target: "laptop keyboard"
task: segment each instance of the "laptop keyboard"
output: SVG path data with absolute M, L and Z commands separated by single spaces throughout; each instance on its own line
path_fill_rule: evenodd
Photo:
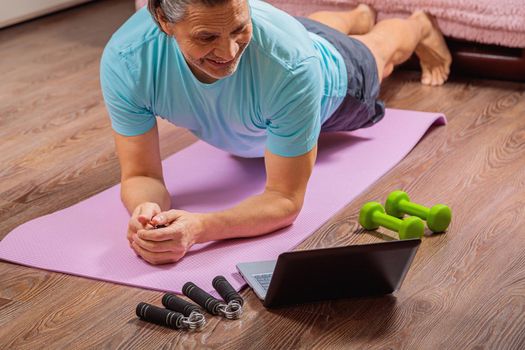
M 265 291 L 267 291 L 271 280 L 272 276 L 273 273 L 264 273 L 260 274 L 256 274 L 252 275 L 255 279 L 261 286 Z

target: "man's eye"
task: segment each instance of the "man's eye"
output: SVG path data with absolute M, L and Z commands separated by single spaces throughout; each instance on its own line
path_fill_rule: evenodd
M 199 40 L 203 42 L 210 42 L 214 41 L 216 37 L 214 36 L 208 36 L 204 37 L 200 37 Z
M 243 26 L 245 27 L 240 28 L 233 32 L 233 34 L 239 34 L 245 32 L 247 30 L 247 26 Z

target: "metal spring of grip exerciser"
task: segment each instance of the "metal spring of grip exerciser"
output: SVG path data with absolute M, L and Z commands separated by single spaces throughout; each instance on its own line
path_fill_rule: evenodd
M 146 321 L 174 329 L 187 329 L 194 330 L 203 326 L 202 319 L 204 319 L 203 315 L 186 317 L 181 313 L 158 307 L 147 303 L 141 302 L 136 306 L 136 313 L 138 317 Z
M 223 276 L 218 276 L 213 280 L 212 285 L 226 302 L 225 303 L 215 298 L 191 282 L 187 282 L 182 289 L 183 294 L 190 298 L 209 312 L 214 315 L 220 315 L 228 319 L 238 319 L 241 315 L 243 310 L 242 308 L 244 301 L 240 295 L 236 292 Z
M 173 294 L 168 293 L 163 296 L 162 301 L 163 306 L 167 309 L 177 312 L 181 313 L 186 317 L 186 321 L 190 329 L 199 329 L 203 327 L 206 323 L 206 319 L 201 310 L 198 306 L 187 301 Z
M 233 318 L 239 318 L 243 310 L 244 300 L 234 289 L 224 276 L 217 276 L 212 280 L 212 285 L 216 291 L 220 294 L 223 300 L 227 302 L 227 306 L 225 311 Z

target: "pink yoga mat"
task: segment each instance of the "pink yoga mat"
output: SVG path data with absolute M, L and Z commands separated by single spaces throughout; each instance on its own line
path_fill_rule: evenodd
M 302 212 L 292 226 L 266 236 L 248 239 L 237 239 L 194 246 L 184 259 L 174 265 L 152 266 L 137 257 L 129 247 L 125 233 L 129 216 L 120 201 L 119 184 L 69 208 L 30 221 L 13 230 L 0 243 L 0 258 L 14 263 L 91 278 L 145 288 L 180 293 L 184 282 L 191 281 L 208 291 L 213 292 L 211 281 L 217 275 L 225 275 L 238 291 L 246 284 L 238 274 L 235 265 L 240 262 L 275 259 L 282 252 L 290 250 L 299 244 L 339 210 L 399 162 L 417 143 L 433 123 L 445 124 L 445 117 L 440 114 L 388 109 L 384 119 L 373 127 L 352 132 L 321 135 L 319 143 L 319 156 L 309 184 Z M 202 142 L 197 143 L 163 161 L 166 184 L 172 196 L 173 207 L 195 212 L 209 212 L 230 207 L 248 196 L 262 191 L 265 183 L 264 159 L 243 159 L 231 156 Z

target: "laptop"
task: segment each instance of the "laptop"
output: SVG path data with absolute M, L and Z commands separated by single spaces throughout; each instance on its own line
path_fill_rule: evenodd
M 237 269 L 266 307 L 273 307 L 350 297 L 373 296 L 389 294 L 399 289 L 421 242 L 420 238 L 361 245 L 356 245 L 321 249 L 285 252 L 279 255 L 277 261 L 250 262 L 237 264 Z

